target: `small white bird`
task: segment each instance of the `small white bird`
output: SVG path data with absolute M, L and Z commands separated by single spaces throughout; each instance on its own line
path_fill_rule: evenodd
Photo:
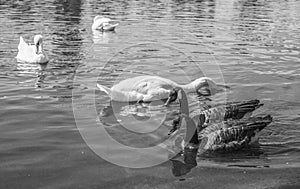
M 104 16 L 97 15 L 96 17 L 95 15 L 94 21 L 92 26 L 92 30 L 109 31 L 114 31 L 116 27 L 117 25 L 118 27 L 118 23 L 113 24 L 111 20 L 111 19 L 103 17 Z
M 111 100 L 122 102 L 151 102 L 156 100 L 169 99 L 166 101 L 166 105 L 171 104 L 172 100 L 176 100 L 176 97 L 173 98 L 170 94 L 173 90 L 174 87 L 182 87 L 186 93 L 196 92 L 200 95 L 213 95 L 219 92 L 224 91 L 224 86 L 215 83 L 211 78 L 205 77 L 201 77 L 190 83 L 185 85 L 181 85 L 171 80 L 157 76 L 150 76 L 146 75 L 144 76 L 139 76 L 127 79 L 122 81 L 111 88 L 98 84 L 97 83 L 97 87 L 102 91 L 108 94 L 111 98 Z
M 34 63 L 47 63 L 49 60 L 47 56 L 43 51 L 43 39 L 42 35 L 35 35 L 34 38 L 34 44 L 27 44 L 24 40 L 22 36 L 20 36 L 20 41 L 18 47 L 18 53 L 16 57 L 17 61 L 21 62 Z

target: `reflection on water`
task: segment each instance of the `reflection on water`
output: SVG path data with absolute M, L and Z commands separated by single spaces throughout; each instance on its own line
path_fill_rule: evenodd
M 115 31 L 109 32 L 103 32 L 96 30 L 94 30 L 93 33 L 93 40 L 94 44 L 108 44 L 113 38 L 117 38 L 117 36 Z
M 28 83 L 30 86 L 33 82 L 34 83 L 36 87 L 41 87 L 46 76 L 44 73 L 45 68 L 46 70 L 47 65 L 45 64 L 35 64 L 22 62 L 18 62 L 17 64 L 17 68 L 19 76 L 31 77 L 30 78 L 30 79 L 23 81 L 18 82 L 21 83 Z M 31 79 L 33 77 L 36 79 Z
M 129 103 L 131 104 L 111 101 L 109 106 L 106 106 L 100 109 L 99 114 L 99 118 L 102 124 L 105 125 L 107 132 L 111 134 L 116 140 L 122 143 L 130 146 L 141 147 L 149 147 L 163 143 L 166 139 L 171 137 L 168 134 L 172 127 L 172 122 L 174 118 L 178 115 L 178 105 L 174 105 L 173 107 L 166 107 L 162 105 L 165 104 L 161 101 L 157 101 L 150 103 Z
M 0 91 L 0 103 L 3 111 L 0 112 L 0 188 L 19 188 L 21 183 L 23 188 L 40 188 L 45 186 L 55 188 L 89 188 L 102 186 L 106 188 L 120 188 L 136 186 L 136 188 L 170 188 L 174 182 L 174 176 L 186 176 L 191 178 L 189 182 L 201 182 L 196 172 L 202 167 L 271 167 L 299 167 L 299 114 L 300 82 L 299 55 L 300 50 L 299 25 L 300 1 L 292 0 L 282 1 L 230 0 L 178 1 L 172 0 L 150 1 L 81 1 L 76 0 L 14 1 L 0 1 L 1 36 L 0 57 L 1 78 Z M 190 152 L 176 156 L 170 162 L 151 168 L 132 171 L 112 165 L 98 157 L 86 146 L 77 129 L 72 108 L 72 98 L 82 101 L 84 106 L 90 106 L 99 111 L 102 124 L 115 139 L 129 146 L 142 147 L 155 145 L 166 139 L 175 112 L 179 109 L 177 104 L 169 109 L 161 109 L 156 106 L 151 107 L 134 105 L 120 106 L 116 114 L 111 114 L 109 98 L 95 89 L 95 80 L 109 87 L 120 80 L 142 74 L 156 75 L 171 79 L 179 83 L 187 83 L 196 78 L 206 75 L 221 83 L 223 81 L 232 88 L 225 100 L 236 101 L 258 98 L 265 104 L 255 115 L 271 114 L 275 120 L 260 134 L 260 145 L 244 151 L 222 154 L 194 154 Z M 15 59 L 20 35 L 29 38 L 36 34 L 43 34 L 45 50 L 51 61 L 46 65 L 17 63 Z M 91 28 L 94 16 L 100 14 L 121 22 L 115 33 L 92 33 Z M 165 119 L 165 124 L 155 130 L 157 124 L 149 124 L 154 131 L 148 134 L 136 134 L 121 125 L 130 116 L 135 124 L 129 125 L 138 127 L 144 122 L 154 119 Z M 210 103 L 219 103 L 225 99 L 223 95 L 215 95 Z M 198 107 L 195 96 L 190 96 L 191 109 Z M 93 97 L 97 105 L 83 103 Z M 268 184 L 261 186 L 267 188 L 278 181 L 271 180 Z M 217 178 L 215 188 L 221 186 Z M 221 72 L 216 71 L 215 62 Z M 84 112 L 82 117 L 87 116 L 89 112 Z M 205 178 L 215 178 L 213 174 Z M 71 95 L 76 90 L 76 96 Z
M 197 160 L 196 162 L 197 154 L 198 149 L 185 149 L 182 155 L 180 153 L 176 156 L 170 159 L 170 160 L 172 164 L 172 172 L 175 177 L 176 175 L 176 177 L 185 175 L 191 171 L 192 169 L 193 168 L 197 166 Z

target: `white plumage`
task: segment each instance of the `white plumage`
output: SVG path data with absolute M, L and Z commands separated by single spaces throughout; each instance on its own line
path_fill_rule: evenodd
M 171 92 L 173 88 L 178 87 L 183 88 L 186 93 L 196 92 L 198 90 L 209 90 L 212 95 L 223 90 L 221 86 L 216 84 L 211 78 L 206 77 L 202 77 L 190 83 L 185 85 L 181 85 L 171 80 L 157 76 L 138 76 L 136 77 L 130 78 L 122 81 L 111 88 L 98 84 L 97 85 L 98 88 L 106 93 L 110 96 L 112 100 L 116 101 L 125 102 L 133 102 L 138 101 L 149 102 L 162 99 L 168 99 Z
M 104 16 L 97 15 L 96 17 L 95 15 L 94 21 L 92 26 L 92 30 L 109 31 L 114 31 L 116 26 L 118 26 L 118 23 L 113 24 L 111 20 L 111 19 L 103 17 Z
M 42 35 L 35 35 L 34 38 L 34 44 L 27 44 L 24 40 L 22 36 L 20 36 L 20 41 L 18 47 L 18 53 L 16 57 L 17 61 L 21 62 L 34 63 L 47 63 L 49 60 L 46 54 L 44 53 L 43 48 L 43 39 Z

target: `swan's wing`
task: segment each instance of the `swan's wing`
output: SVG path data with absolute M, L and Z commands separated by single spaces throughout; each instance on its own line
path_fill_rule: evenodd
M 111 19 L 110 18 L 106 18 L 104 17 L 95 21 L 98 21 L 102 23 L 107 23 L 111 21 Z
M 151 80 L 147 79 L 138 83 L 133 89 L 134 90 L 138 93 L 143 94 L 144 96 L 143 100 L 146 101 L 151 101 L 156 100 L 169 98 L 168 97 L 173 87 L 168 83 L 162 80 Z
M 18 50 L 21 51 L 27 48 L 29 48 L 29 46 L 25 41 L 21 35 L 20 37 L 20 41 L 18 46 Z
M 30 45 L 25 42 L 23 38 L 23 37 L 20 36 L 20 41 L 18 47 L 18 53 L 16 57 L 19 61 L 26 61 L 31 62 L 34 57 L 36 57 L 36 52 L 35 54 L 36 49 L 35 45 Z
M 159 77 L 155 76 L 138 76 L 132 78 L 126 79 L 121 81 L 110 89 L 114 93 L 119 92 L 128 97 L 133 101 L 138 100 L 148 101 L 157 100 L 164 98 L 168 98 L 170 90 L 173 88 L 171 84 L 169 84 L 167 79 L 163 79 Z M 102 86 L 99 87 L 101 91 L 103 88 L 103 91 L 108 91 L 107 89 Z
M 108 23 L 112 20 L 108 18 L 100 17 L 102 18 L 99 18 L 95 20 L 94 21 L 93 26 L 92 24 L 92 29 L 102 29 L 104 23 Z
M 147 94 L 143 95 L 143 101 L 147 102 L 156 100 L 167 99 L 169 95 L 170 91 L 170 90 L 162 88 L 156 88 L 158 89 L 153 89 L 149 90 Z
M 135 88 L 134 86 L 135 90 L 136 90 L 140 92 L 151 90 L 156 90 L 163 89 L 170 90 L 177 86 L 175 85 L 177 84 L 173 84 L 175 83 L 171 81 L 170 80 L 158 77 L 147 77 L 149 78 L 145 78 L 140 81 L 136 83 Z

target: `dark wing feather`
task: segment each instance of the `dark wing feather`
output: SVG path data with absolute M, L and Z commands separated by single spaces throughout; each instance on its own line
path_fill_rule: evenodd
M 244 117 L 247 113 L 251 113 L 252 112 L 263 105 L 264 104 L 261 104 L 259 100 L 250 100 L 248 101 L 235 102 L 231 102 L 224 104 L 220 104 L 217 106 L 212 107 L 206 110 L 202 110 L 198 109 L 192 112 L 191 113 L 190 115 L 196 123 L 197 123 L 198 127 L 205 127 L 210 123 L 214 123 L 230 119 L 240 119 Z
M 248 120 L 233 120 L 225 121 L 215 124 L 210 125 L 202 130 L 199 134 L 199 138 L 201 142 L 200 145 L 201 148 L 207 150 L 226 150 L 232 148 L 238 148 L 242 147 L 250 142 L 252 137 L 258 132 L 264 128 L 272 122 L 272 116 L 268 115 L 269 116 L 252 118 Z

